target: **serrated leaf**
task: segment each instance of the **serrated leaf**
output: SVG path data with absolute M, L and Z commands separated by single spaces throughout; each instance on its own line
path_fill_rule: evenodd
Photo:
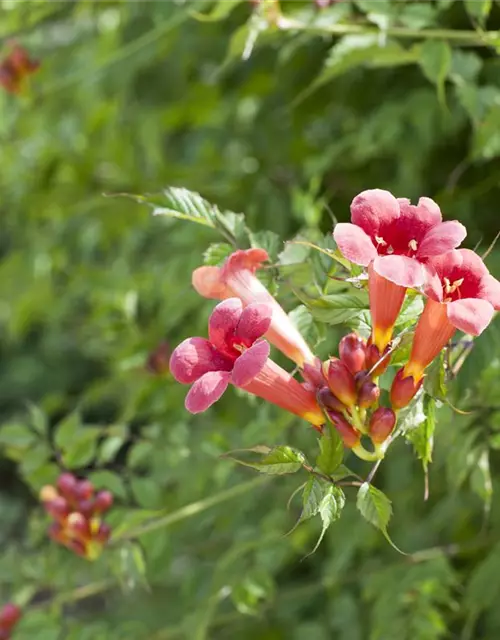
M 83 467 L 89 464 L 94 458 L 96 454 L 97 442 L 101 432 L 100 428 L 90 427 L 82 427 L 78 432 L 74 434 L 73 439 L 63 447 L 61 447 L 61 454 L 64 465 L 69 468 L 74 468 Z
M 228 454 L 223 455 L 240 464 L 256 469 L 262 473 L 270 475 L 279 475 L 295 473 L 301 468 L 306 461 L 305 455 L 300 451 L 286 445 L 281 445 L 273 448 L 258 462 L 253 462 L 242 460 Z M 256 451 L 256 448 L 244 451 Z
M 324 482 L 319 479 L 315 475 L 311 475 L 308 480 L 304 488 L 302 499 L 303 506 L 301 515 L 299 521 L 304 521 L 313 517 L 318 513 L 320 503 L 323 497 L 324 491 Z
M 324 491 L 324 494 L 318 507 L 318 512 L 322 521 L 322 530 L 319 538 L 315 546 L 309 555 L 315 553 L 322 541 L 326 532 L 332 523 L 340 518 L 340 516 L 345 504 L 345 495 L 341 488 L 333 485 L 327 485 Z
M 432 456 L 434 440 L 435 422 L 435 400 L 429 396 L 425 394 L 424 403 L 424 409 L 425 419 L 415 428 L 409 430 L 406 434 L 407 439 L 411 442 L 418 458 L 422 461 L 422 466 L 426 472 L 429 464 L 432 460 Z
M 41 408 L 36 405 L 32 403 L 28 403 L 28 409 L 30 417 L 30 423 L 33 428 L 39 435 L 43 436 L 47 436 L 49 428 L 49 423 L 47 415 L 43 412 Z
M 364 482 L 358 492 L 356 505 L 362 516 L 371 524 L 380 530 L 384 536 L 394 549 L 406 556 L 392 541 L 388 533 L 388 524 L 392 515 L 392 504 L 388 497 L 381 491 L 369 483 Z
M 62 449 L 68 446 L 70 446 L 76 434 L 82 425 L 79 413 L 75 411 L 67 416 L 61 421 L 60 421 L 56 427 L 55 436 L 55 442 L 56 446 Z
M 358 295 L 343 293 L 326 295 L 319 298 L 313 298 L 301 290 L 294 290 L 295 294 L 307 307 L 314 318 L 318 320 L 332 325 L 345 323 L 357 315 L 361 311 L 368 308 L 368 298 L 366 294 L 362 293 Z
M 475 159 L 479 158 L 489 160 L 500 155 L 500 105 L 494 104 L 487 112 L 485 116 L 478 124 L 475 131 L 472 147 L 472 152 Z
M 206 250 L 203 255 L 204 264 L 210 266 L 220 266 L 232 252 L 233 248 L 230 244 L 226 243 L 212 243 Z
M 313 317 L 305 305 L 300 305 L 288 313 L 288 315 L 293 324 L 306 341 L 311 341 L 313 337 L 315 327 Z
M 264 249 L 268 254 L 272 262 L 277 260 L 279 250 L 282 245 L 282 242 L 279 236 L 275 233 L 271 231 L 260 231 L 256 232 L 251 232 L 249 235 L 250 243 L 253 248 L 257 248 Z
M 421 390 L 415 397 L 410 404 L 399 412 L 398 419 L 398 428 L 403 435 L 416 428 L 426 420 L 426 416 L 424 408 L 424 394 Z
M 446 377 L 444 352 L 441 352 L 440 356 L 434 360 L 430 367 L 427 369 L 426 376 L 424 379 L 424 389 L 427 394 L 433 398 L 443 401 L 446 400 L 447 391 L 446 384 Z
M 33 445 L 37 440 L 36 434 L 26 425 L 22 423 L 6 423 L 0 429 L 0 445 L 21 449 L 26 449 Z
M 316 465 L 325 475 L 332 475 L 342 462 L 344 450 L 342 441 L 336 429 L 328 422 L 329 429 L 324 432 L 320 440 L 319 439 L 320 453 L 316 460 Z

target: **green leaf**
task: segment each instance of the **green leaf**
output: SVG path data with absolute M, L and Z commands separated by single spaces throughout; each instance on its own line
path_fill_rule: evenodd
M 458 85 L 471 84 L 475 82 L 483 65 L 483 61 L 479 55 L 473 52 L 465 51 L 458 49 L 454 49 L 452 53 L 452 61 L 449 75 L 451 80 Z M 477 90 L 477 87 L 472 86 L 472 90 Z
M 447 393 L 446 382 L 445 359 L 444 352 L 441 352 L 440 356 L 436 358 L 426 372 L 426 376 L 424 379 L 424 390 L 431 397 L 441 401 L 445 401 Z
M 93 483 L 97 490 L 106 489 L 110 491 L 115 497 L 123 499 L 127 498 L 127 493 L 123 479 L 118 474 L 108 470 L 99 470 L 90 473 L 88 477 Z
M 147 509 L 154 509 L 161 508 L 164 504 L 164 493 L 161 487 L 154 478 L 144 477 L 133 477 L 130 482 L 134 496 L 140 506 Z
M 28 403 L 28 408 L 30 419 L 30 424 L 35 431 L 40 435 L 45 437 L 48 435 L 49 427 L 49 421 L 47 416 L 40 407 L 32 403 Z
M 397 41 L 389 41 L 382 44 L 379 36 L 375 34 L 345 35 L 331 50 L 326 60 L 322 71 L 311 87 L 307 90 L 307 94 L 342 74 L 358 66 L 379 67 L 391 67 L 414 63 L 417 59 L 417 52 L 413 49 L 405 49 Z
M 305 305 L 300 305 L 288 313 L 288 315 L 293 324 L 301 334 L 306 341 L 312 341 L 315 328 L 313 317 Z
M 500 105 L 494 104 L 487 112 L 485 116 L 476 128 L 472 146 L 472 154 L 475 159 L 482 159 L 489 160 L 500 155 Z
M 101 433 L 101 429 L 94 427 L 82 427 L 73 437 L 70 443 L 66 444 L 66 446 L 61 448 L 62 459 L 65 466 L 69 468 L 74 468 L 85 467 L 95 458 L 97 446 L 97 440 Z
M 327 530 L 333 522 L 339 519 L 345 504 L 345 495 L 341 488 L 333 485 L 326 485 L 323 496 L 318 506 L 318 512 L 321 518 L 322 524 L 322 528 L 320 536 L 315 546 L 309 555 L 315 553 L 322 541 Z
M 363 483 L 358 492 L 356 506 L 364 518 L 370 523 L 380 530 L 392 547 L 401 553 L 404 553 L 398 549 L 389 536 L 387 527 L 392 515 L 392 504 L 388 497 L 382 492 L 369 483 Z
M 245 574 L 242 578 L 231 590 L 231 597 L 237 610 L 244 615 L 257 615 L 260 604 L 270 600 L 274 594 L 275 588 L 274 583 L 269 573 L 263 570 L 253 570 Z
M 251 232 L 249 235 L 250 242 L 252 247 L 263 249 L 268 253 L 271 261 L 277 261 L 279 249 L 282 245 L 282 242 L 279 236 L 275 233 L 271 231 L 259 231 L 257 232 Z
M 451 69 L 452 57 L 452 52 L 450 47 L 446 41 L 442 40 L 428 40 L 421 45 L 420 49 L 419 62 L 423 72 L 429 81 L 436 85 L 438 93 L 438 99 L 443 107 L 445 104 L 445 82 Z
M 128 465 L 133 469 L 143 466 L 149 466 L 151 457 L 155 450 L 155 447 L 153 443 L 148 441 L 138 441 L 131 449 L 128 455 Z
M 80 415 L 79 413 L 75 411 L 66 417 L 56 426 L 55 437 L 55 443 L 57 447 L 63 449 L 67 446 L 70 446 L 78 431 L 82 426 Z
M 306 457 L 302 452 L 286 445 L 281 445 L 275 447 L 265 454 L 264 458 L 259 462 L 251 462 L 238 459 L 228 454 L 223 455 L 240 464 L 256 469 L 262 473 L 270 475 L 279 475 L 295 473 L 306 463 Z M 249 449 L 245 451 L 261 451 L 259 446 L 259 450 L 255 449 Z
M 1 426 L 0 431 L 0 445 L 11 447 L 18 449 L 26 449 L 34 445 L 37 440 L 37 436 L 27 425 L 20 423 L 8 423 Z
M 233 251 L 233 247 L 227 243 L 212 243 L 206 250 L 203 255 L 204 264 L 210 266 L 220 266 L 231 253 Z
M 113 540 L 117 540 L 124 536 L 129 534 L 137 529 L 142 525 L 151 520 L 165 514 L 165 511 L 145 509 L 129 509 L 123 510 L 119 513 L 119 522 L 113 529 Z M 115 515 L 113 514 L 119 510 L 114 509 L 109 515 Z
M 318 513 L 320 504 L 324 494 L 324 488 L 325 482 L 321 480 L 316 476 L 311 474 L 304 488 L 302 496 L 302 502 L 303 506 L 299 522 L 304 521 L 313 517 Z
M 319 439 L 320 453 L 316 460 L 316 465 L 324 474 L 329 475 L 334 473 L 341 463 L 343 458 L 344 449 L 342 441 L 336 429 L 328 422 L 329 429 L 324 432 L 320 440 Z
M 131 592 L 140 587 L 148 589 L 147 574 L 147 569 L 143 549 L 139 543 L 131 541 L 126 541 L 111 555 L 111 568 L 119 580 L 124 590 Z
M 125 438 L 121 436 L 111 436 L 106 439 L 100 446 L 98 454 L 98 460 L 101 464 L 110 462 L 114 460 L 119 450 L 125 442 Z
M 407 439 L 411 442 L 418 457 L 421 460 L 424 471 L 427 471 L 429 463 L 432 462 L 432 456 L 434 440 L 434 434 L 436 422 L 435 415 L 435 399 L 426 394 L 424 400 L 424 408 L 425 420 L 419 424 L 416 428 L 410 429 L 406 434 Z
M 472 490 L 483 500 L 485 508 L 488 513 L 491 508 L 491 504 L 493 495 L 493 489 L 490 466 L 488 448 L 485 446 L 478 455 L 477 462 L 474 466 L 471 473 L 470 480 Z
M 401 432 L 404 435 L 414 429 L 415 429 L 426 420 L 426 416 L 424 406 L 424 394 L 421 390 L 415 397 L 410 404 L 399 412 L 398 419 L 398 428 Z
M 312 298 L 300 289 L 294 292 L 308 308 L 314 318 L 318 320 L 332 325 L 345 323 L 357 315 L 363 310 L 368 308 L 368 299 L 366 293 L 361 293 L 358 295 L 343 293 L 326 295 L 320 298 Z
M 469 15 L 473 22 L 475 21 L 479 22 L 480 25 L 484 25 L 488 17 L 492 7 L 492 0 L 464 0 L 465 7 Z
M 412 297 L 408 296 L 398 317 L 396 323 L 396 327 L 402 329 L 415 323 L 423 311 L 424 305 L 424 300 L 422 295 L 416 295 Z

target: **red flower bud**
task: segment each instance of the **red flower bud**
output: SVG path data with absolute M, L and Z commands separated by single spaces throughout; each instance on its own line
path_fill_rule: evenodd
M 370 436 L 373 442 L 379 444 L 386 440 L 393 430 L 396 422 L 396 416 L 393 410 L 385 407 L 379 407 L 372 415 L 371 417 L 369 430 Z
M 342 338 L 339 344 L 339 354 L 342 361 L 353 375 L 365 369 L 366 353 L 366 345 L 364 340 L 355 333 L 350 333 Z
M 400 409 L 408 405 L 420 388 L 423 382 L 423 377 L 416 384 L 412 375 L 404 377 L 404 368 L 401 368 L 397 373 L 392 384 L 390 394 L 391 404 L 394 409 Z
M 107 542 L 111 534 L 111 527 L 105 523 L 101 523 L 98 530 L 93 537 L 94 540 L 103 544 Z
M 75 496 L 77 500 L 86 500 L 90 499 L 93 495 L 94 491 L 94 487 L 92 483 L 88 480 L 84 479 L 85 480 L 79 480 L 76 485 L 75 492 Z
M 326 409 L 341 412 L 346 409 L 345 405 L 331 392 L 329 388 L 323 387 L 317 394 L 318 401 L 320 405 Z
M 93 499 L 88 499 L 84 500 L 80 500 L 76 506 L 78 512 L 82 514 L 86 518 L 91 518 L 95 511 L 95 503 Z
M 66 546 L 72 551 L 78 555 L 84 557 L 87 555 L 86 546 L 83 542 L 76 540 L 72 540 L 68 542 Z
M 57 481 L 57 487 L 60 493 L 65 497 L 70 500 L 75 497 L 75 491 L 78 481 L 76 477 L 72 474 L 67 472 L 60 475 Z
M 302 376 L 306 382 L 307 387 L 313 390 L 317 389 L 321 389 L 325 384 L 325 380 L 322 369 L 322 362 L 317 357 L 314 364 L 312 364 L 305 362 L 303 366 L 302 372 Z
M 164 374 L 169 372 L 169 361 L 171 354 L 170 348 L 167 342 L 161 342 L 154 351 L 149 354 L 146 364 L 146 368 L 150 373 L 159 375 Z
M 349 423 L 344 417 L 343 415 L 335 411 L 327 411 L 328 415 L 332 423 L 339 434 L 343 442 L 345 447 L 350 448 L 357 446 L 360 442 L 360 435 Z
M 375 377 L 382 375 L 388 368 L 390 361 L 389 345 L 384 351 L 385 356 L 383 359 L 377 346 L 373 344 L 367 347 L 366 358 L 366 366 L 371 375 Z M 373 368 L 377 365 L 375 369 Z
M 68 515 L 70 511 L 70 507 L 67 500 L 61 496 L 58 496 L 51 500 L 44 502 L 44 507 L 48 514 L 49 514 L 57 520 L 63 519 Z
M 361 386 L 358 393 L 358 399 L 357 403 L 360 408 L 367 408 L 373 406 L 378 400 L 380 396 L 380 388 L 375 383 L 370 380 L 366 380 Z
M 42 487 L 39 493 L 40 500 L 44 503 L 49 502 L 59 497 L 60 497 L 58 492 L 54 486 L 50 485 L 46 485 Z
M 349 407 L 355 404 L 357 399 L 356 385 L 353 376 L 345 364 L 340 360 L 336 358 L 331 358 L 324 366 L 324 370 L 326 374 L 328 385 L 333 394 L 345 405 Z
M 12 603 L 5 604 L 0 613 L 0 624 L 2 628 L 10 630 L 19 620 L 22 614 L 21 608 Z
M 65 544 L 67 539 L 66 535 L 62 526 L 59 522 L 55 522 L 50 525 L 48 532 L 48 536 L 53 540 L 59 543 Z
M 67 526 L 68 533 L 74 535 L 78 538 L 85 539 L 91 538 L 91 534 L 89 522 L 85 516 L 78 512 L 72 512 L 68 517 L 66 522 Z
M 110 509 L 113 503 L 113 494 L 108 491 L 100 491 L 96 496 L 94 502 L 94 511 L 97 513 L 102 513 Z

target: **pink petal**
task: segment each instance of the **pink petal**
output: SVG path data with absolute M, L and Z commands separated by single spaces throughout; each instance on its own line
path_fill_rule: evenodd
M 426 233 L 417 250 L 417 256 L 421 257 L 434 256 L 442 254 L 456 248 L 463 241 L 467 234 L 466 227 L 457 221 L 449 221 L 440 223 L 433 227 Z
M 377 251 L 370 238 L 361 227 L 354 224 L 346 223 L 338 223 L 334 229 L 333 236 L 342 255 L 352 262 L 359 265 L 368 266 L 371 261 L 377 257 Z
M 242 250 L 238 250 L 232 253 L 226 260 L 222 268 L 222 275 L 225 280 L 231 272 L 233 272 L 245 269 L 250 271 L 253 273 L 262 266 L 262 262 L 269 260 L 268 254 L 264 249 L 252 248 L 253 249 Z
M 493 306 L 488 301 L 479 299 L 467 298 L 468 299 L 457 300 L 447 304 L 447 315 L 450 322 L 458 329 L 465 333 L 477 336 L 488 326 L 492 319 L 494 312 Z
M 440 278 L 435 268 L 430 264 L 425 265 L 426 279 L 424 285 L 424 293 L 430 298 L 438 302 L 442 302 L 443 298 L 443 286 Z
M 223 299 L 231 296 L 231 293 L 226 286 L 223 281 L 220 268 L 215 266 L 203 266 L 194 270 L 192 274 L 192 284 L 196 291 L 203 297 L 211 299 Z
M 414 288 L 422 286 L 425 281 L 425 272 L 423 266 L 415 259 L 404 256 L 396 255 L 389 255 L 376 258 L 372 266 L 379 275 L 400 286 Z
M 420 214 L 425 216 L 428 221 L 435 225 L 439 224 L 442 220 L 442 216 L 441 211 L 439 205 L 435 201 L 430 198 L 426 197 L 421 197 L 418 202 L 417 207 Z
M 261 338 L 268 330 L 271 324 L 273 312 L 272 307 L 265 303 L 252 303 L 245 308 L 242 313 L 236 331 L 236 336 L 242 339 L 244 344 L 249 347 L 259 338 Z
M 223 394 L 229 383 L 231 376 L 231 372 L 214 371 L 205 374 L 193 384 L 186 397 L 185 402 L 186 409 L 191 413 L 196 414 L 204 411 L 217 401 Z
M 267 361 L 270 351 L 270 344 L 263 340 L 256 343 L 242 354 L 236 361 L 233 368 L 232 377 L 232 383 L 237 386 L 244 386 L 253 380 L 263 369 Z
M 374 189 L 364 191 L 357 195 L 351 203 L 351 219 L 352 223 L 360 227 L 371 237 L 378 235 L 380 226 L 387 226 L 394 222 L 400 215 L 400 207 L 396 198 L 389 191 L 378 189 Z
M 242 315 L 243 303 L 237 298 L 230 298 L 216 305 L 209 319 L 209 338 L 211 343 L 218 349 L 225 353 L 233 354 L 233 345 L 235 332 Z
M 488 274 L 481 279 L 480 290 L 479 297 L 488 301 L 489 301 L 496 310 L 500 310 L 500 282 L 490 274 Z
M 232 361 L 217 351 L 209 341 L 204 338 L 198 337 L 193 337 L 185 340 L 174 350 L 170 358 L 169 367 L 172 374 L 177 381 L 186 384 L 192 383 L 208 372 L 213 371 L 230 371 L 232 368 Z

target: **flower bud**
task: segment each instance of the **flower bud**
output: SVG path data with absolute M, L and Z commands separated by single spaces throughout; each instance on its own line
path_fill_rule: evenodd
M 111 533 L 111 528 L 108 524 L 104 523 L 100 523 L 98 531 L 94 534 L 93 538 L 94 540 L 103 544 L 107 542 L 110 537 Z
M 384 442 L 393 430 L 396 422 L 396 416 L 393 410 L 385 407 L 379 407 L 371 416 L 369 431 L 370 436 L 373 442 L 377 444 Z
M 87 555 L 86 546 L 84 543 L 78 540 L 70 540 L 67 544 L 66 546 L 72 551 L 78 555 L 84 557 Z
M 86 518 L 91 518 L 95 511 L 95 503 L 93 499 L 88 499 L 84 500 L 80 500 L 76 506 L 78 512 L 82 514 Z
M 413 377 L 414 376 L 404 376 L 404 368 L 401 368 L 396 375 L 392 384 L 390 394 L 391 404 L 394 409 L 400 409 L 408 405 L 420 388 L 423 382 L 423 377 L 416 384 Z
M 374 405 L 378 400 L 380 396 L 380 387 L 370 380 L 366 380 L 361 386 L 358 392 L 358 399 L 357 403 L 360 408 L 368 408 Z
M 350 448 L 357 446 L 360 442 L 360 435 L 349 423 L 344 417 L 343 415 L 335 411 L 327 411 L 328 415 L 332 423 L 339 434 L 343 442 L 345 447 Z
M 63 519 L 68 515 L 70 511 L 70 507 L 67 500 L 61 496 L 56 496 L 54 499 L 44 502 L 44 506 L 46 511 L 53 517 L 57 520 Z
M 48 536 L 53 540 L 59 543 L 66 544 L 66 536 L 64 530 L 62 526 L 59 522 L 53 522 L 48 529 Z
M 67 528 L 69 533 L 74 535 L 79 538 L 84 539 L 88 539 L 91 535 L 90 529 L 89 522 L 85 516 L 78 512 L 73 512 L 68 516 L 67 521 Z
M 383 374 L 388 368 L 390 361 L 389 345 L 384 351 L 385 357 L 382 357 L 378 348 L 376 345 L 372 344 L 367 347 L 366 356 L 366 367 L 373 377 L 377 377 Z
M 345 364 L 340 360 L 336 358 L 332 358 L 324 364 L 324 369 L 329 387 L 333 394 L 345 405 L 349 407 L 355 404 L 357 399 L 356 385 L 353 376 Z
M 366 354 L 366 345 L 364 340 L 354 332 L 343 337 L 339 344 L 339 353 L 341 361 L 346 365 L 350 372 L 354 375 L 361 371 L 365 368 Z
M 97 513 L 102 513 L 110 509 L 113 503 L 113 493 L 104 490 L 99 492 L 96 496 L 94 500 L 94 511 Z
M 57 488 L 62 495 L 68 499 L 72 499 L 75 495 L 75 491 L 78 481 L 76 477 L 72 474 L 67 472 L 60 475 L 57 481 Z
M 16 605 L 12 603 L 5 604 L 0 613 L 0 626 L 5 629 L 10 629 L 18 622 L 21 617 L 22 613 L 21 609 Z
M 85 480 L 79 480 L 76 485 L 75 492 L 75 497 L 79 500 L 85 500 L 89 499 L 93 496 L 94 490 L 93 484 L 89 480 L 83 479 Z
M 328 410 L 332 410 L 336 411 L 341 412 L 347 408 L 343 405 L 337 397 L 332 393 L 328 387 L 323 387 L 317 394 L 318 401 L 321 406 Z
M 60 497 L 55 487 L 51 485 L 46 485 L 42 487 L 39 493 L 40 500 L 44 503 L 52 501 L 57 498 Z
M 316 358 L 314 364 L 312 364 L 305 362 L 302 369 L 302 376 L 306 382 L 305 381 L 306 386 L 312 390 L 321 389 L 325 384 L 325 380 L 322 369 L 322 364 L 318 357 Z

